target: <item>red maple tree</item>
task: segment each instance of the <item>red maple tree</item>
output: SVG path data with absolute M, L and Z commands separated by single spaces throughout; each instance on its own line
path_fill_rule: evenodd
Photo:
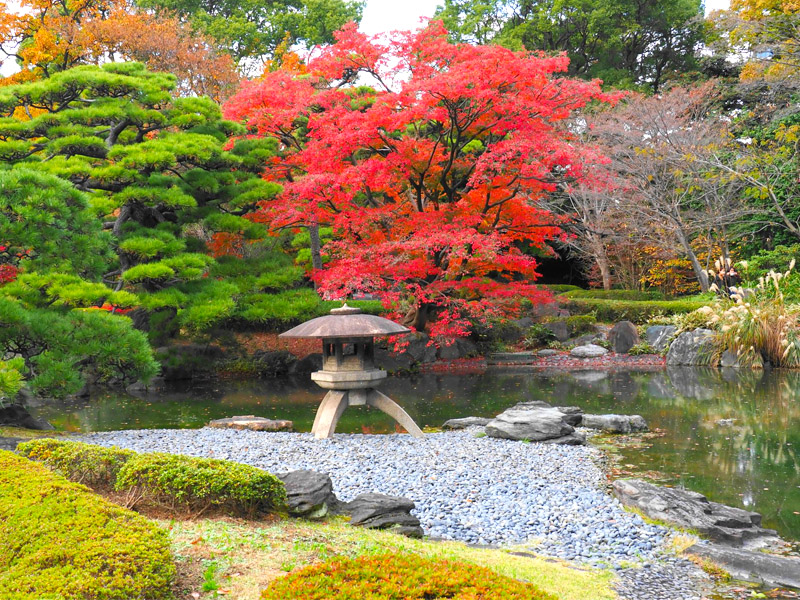
M 253 135 L 275 137 L 280 144 L 281 154 L 266 166 L 266 176 L 284 183 L 284 193 L 250 217 L 279 227 L 332 226 L 336 237 L 324 248 L 332 260 L 313 274 L 319 289 L 328 298 L 343 298 L 355 292 L 373 293 L 407 323 L 437 336 L 467 335 L 470 319 L 512 313 L 524 299 L 538 301 L 544 296 L 534 285 L 537 264 L 529 249 L 543 248 L 547 239 L 561 234 L 557 219 L 539 206 L 539 200 L 564 182 L 583 179 L 582 165 L 592 150 L 578 145 L 567 127 L 576 110 L 595 100 L 614 101 L 602 92 L 599 81 L 580 81 L 558 76 L 567 69 L 567 57 L 512 51 L 500 47 L 451 44 L 441 23 L 435 20 L 417 32 L 393 34 L 390 38 L 368 37 L 351 24 L 336 34 L 336 42 L 308 63 L 307 74 L 278 70 L 244 86 L 224 107 L 225 118 L 246 122 Z

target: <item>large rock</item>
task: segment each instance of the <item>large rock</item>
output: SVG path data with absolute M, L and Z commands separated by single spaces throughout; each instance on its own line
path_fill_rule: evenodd
M 0 450 L 15 451 L 18 444 L 26 440 L 21 438 L 11 437 L 0 437 Z
M 320 519 L 330 512 L 337 509 L 339 502 L 333 492 L 331 479 L 329 475 L 311 470 L 299 470 L 275 475 L 284 483 L 286 490 L 289 515 L 311 519 Z
M 600 346 L 593 344 L 586 344 L 588 345 L 578 346 L 572 349 L 570 353 L 572 357 L 581 358 L 598 358 L 604 356 L 608 353 L 608 350 Z
M 574 428 L 567 421 L 570 417 L 561 411 L 542 402 L 525 402 L 510 408 L 500 414 L 486 425 L 486 434 L 490 437 L 517 440 L 541 441 L 552 440 L 556 443 L 562 442 L 570 444 L 583 443 L 578 440 L 583 436 L 576 436 Z
M 353 500 L 341 507 L 341 511 L 350 515 L 350 524 L 371 529 L 390 529 L 394 532 L 410 537 L 421 538 L 423 534 L 419 519 L 409 512 L 415 508 L 415 503 L 407 498 L 391 496 L 377 493 L 366 493 L 358 496 Z
M 443 345 L 439 347 L 438 354 L 439 358 L 445 360 L 451 360 L 477 356 L 479 353 L 477 346 L 472 341 L 461 338 L 457 338 L 448 345 Z
M 636 326 L 631 321 L 622 321 L 615 324 L 609 332 L 608 339 L 612 346 L 613 353 L 621 354 L 627 354 L 634 345 L 638 344 L 640 340 Z
M 649 326 L 646 330 L 646 340 L 649 345 L 659 352 L 667 348 L 677 332 L 677 327 L 671 325 L 661 326 L 655 325 L 657 326 Z
M 569 329 L 565 321 L 557 320 L 559 321 L 552 321 L 544 323 L 543 327 L 551 331 L 555 338 L 560 342 L 564 342 L 569 339 L 570 336 Z
M 722 354 L 720 358 L 720 367 L 725 368 L 740 368 L 741 366 L 739 359 L 737 351 L 725 350 Z
M 375 347 L 374 354 L 374 362 L 377 367 L 391 373 L 401 373 L 410 371 L 416 361 L 407 351 L 399 352 L 395 352 L 390 348 Z
M 762 552 L 728 547 L 705 542 L 691 546 L 686 552 L 709 560 L 723 568 L 735 578 L 764 584 L 772 586 L 800 588 L 800 559 L 794 557 L 778 556 Z
M 407 344 L 406 353 L 417 363 L 425 364 L 435 362 L 437 354 L 437 350 L 436 346 L 430 343 L 430 339 L 427 334 L 419 332 L 415 332 L 406 337 Z
M 563 420 L 573 427 L 581 426 L 584 414 L 582 409 L 580 407 L 570 406 L 556 407 L 556 409 L 564 414 Z
M 682 489 L 661 487 L 641 480 L 615 480 L 612 485 L 613 493 L 624 505 L 637 508 L 650 518 L 659 520 L 675 526 L 693 529 L 716 542 L 732 546 L 758 546 L 778 539 L 775 531 L 762 528 L 760 514 L 709 501 L 706 497 L 698 493 Z
M 236 416 L 210 421 L 207 426 L 212 428 L 245 430 L 275 432 L 280 431 L 293 431 L 293 422 L 290 420 L 274 420 L 252 415 L 246 415 L 244 416 Z
M 321 353 L 312 353 L 292 364 L 289 371 L 290 374 L 307 374 L 316 371 L 321 370 L 323 362 L 322 355 Z
M 155 352 L 155 357 L 161 364 L 161 376 L 167 381 L 185 380 L 211 376 L 213 363 L 224 358 L 225 352 L 221 347 L 214 344 L 206 344 L 190 343 L 188 344 L 179 344 L 157 348 Z
M 258 374 L 263 377 L 281 377 L 285 376 L 290 372 L 292 367 L 297 360 L 295 356 L 286 350 L 267 351 L 257 350 L 252 355 L 252 361 L 258 370 Z
M 538 352 L 500 352 L 498 353 L 491 353 L 487 359 L 487 364 L 508 364 L 513 365 L 530 364 L 536 361 Z M 558 353 L 554 349 L 552 353 Z
M 447 430 L 460 430 L 475 426 L 485 426 L 493 419 L 471 416 L 469 417 L 450 419 L 443 423 L 442 429 Z
M 701 366 L 710 364 L 713 354 L 713 342 L 714 334 L 710 329 L 700 329 L 681 333 L 671 344 L 668 351 L 666 361 L 667 366 Z
M 46 421 L 34 418 L 24 406 L 15 403 L 4 406 L 0 405 L 0 425 L 3 425 L 38 430 L 53 430 L 54 428 L 51 424 Z
M 602 415 L 584 414 L 580 425 L 587 428 L 601 430 L 605 432 L 625 434 L 635 432 L 645 432 L 649 430 L 645 419 L 639 415 L 628 415 L 608 414 Z

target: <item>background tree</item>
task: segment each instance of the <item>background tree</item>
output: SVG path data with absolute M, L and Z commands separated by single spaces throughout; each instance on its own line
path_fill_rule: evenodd
M 622 105 L 599 116 L 591 129 L 603 150 L 612 160 L 611 167 L 619 178 L 619 198 L 628 214 L 627 225 L 637 227 L 642 237 L 657 245 L 676 244 L 673 253 L 682 253 L 689 261 L 702 291 L 707 291 L 709 286 L 707 271 L 713 264 L 714 257 L 710 247 L 728 248 L 728 229 L 748 211 L 741 200 L 739 180 L 723 170 L 715 169 L 709 162 L 728 139 L 724 121 L 709 114 L 714 95 L 712 83 L 695 89 L 676 88 L 660 96 L 630 98 Z M 702 237 L 709 246 L 704 253 L 707 260 L 702 262 L 695 242 Z
M 139 60 L 153 70 L 173 73 L 178 78 L 180 91 L 188 94 L 207 95 L 219 100 L 232 93 L 239 80 L 234 61 L 228 54 L 221 52 L 213 40 L 195 32 L 175 18 L 161 17 L 135 10 L 130 3 L 117 0 L 22 0 L 19 12 L 13 12 L 6 6 L 0 7 L 0 50 L 10 59 L 16 61 L 21 71 L 7 79 L 6 83 L 24 82 L 44 78 L 78 65 L 95 64 L 112 60 Z
M 245 73 L 254 74 L 263 70 L 263 63 L 272 58 L 278 48 L 282 45 L 302 44 L 309 46 L 333 42 L 333 33 L 346 23 L 360 21 L 364 4 L 363 0 L 280 0 L 268 2 L 257 0 L 139 0 L 138 5 L 167 16 L 174 16 L 190 24 L 192 28 L 216 41 L 232 55 Z
M 514 49 L 543 50 L 547 52 L 566 52 L 570 59 L 568 74 L 577 76 L 602 78 L 605 83 L 622 87 L 645 86 L 656 92 L 667 77 L 696 70 L 696 52 L 703 38 L 703 9 L 701 0 L 615 0 L 611 1 L 593 0 L 566 1 L 562 0 L 446 0 L 437 13 L 455 40 L 483 44 L 495 43 Z
M 281 160 L 269 165 L 268 175 L 286 182 L 283 194 L 254 217 L 281 226 L 303 226 L 312 223 L 333 227 L 335 239 L 326 246 L 332 262 L 314 275 L 322 291 L 331 297 L 344 297 L 356 291 L 375 293 L 418 330 L 429 324 L 432 335 L 466 334 L 469 319 L 512 310 L 524 299 L 536 300 L 541 294 L 534 285 L 536 260 L 521 248 L 542 246 L 547 239 L 559 234 L 558 221 L 540 206 L 540 199 L 566 178 L 581 179 L 582 154 L 563 125 L 572 112 L 604 96 L 597 83 L 556 77 L 568 67 L 566 57 L 547 58 L 494 46 L 480 47 L 448 44 L 442 23 L 434 22 L 418 32 L 405 35 L 385 44 L 361 34 L 351 25 L 337 34 L 337 42 L 309 64 L 310 77 L 277 71 L 243 88 L 225 107 L 225 116 L 246 122 L 251 131 L 282 142 Z M 356 85 L 362 73 L 378 84 L 375 89 Z

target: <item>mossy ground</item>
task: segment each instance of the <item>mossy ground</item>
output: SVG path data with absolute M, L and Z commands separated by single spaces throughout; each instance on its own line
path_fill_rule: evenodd
M 612 590 L 613 574 L 609 571 L 578 567 L 559 561 L 537 557 L 519 556 L 500 550 L 469 547 L 461 543 L 412 540 L 389 532 L 371 531 L 349 526 L 344 519 L 334 519 L 323 524 L 275 517 L 269 521 L 255 522 L 231 519 L 205 519 L 161 522 L 170 532 L 179 575 L 175 591 L 176 599 L 214 598 L 216 594 L 243 600 L 255 600 L 270 582 L 296 569 L 338 556 L 352 557 L 390 552 L 407 552 L 428 557 L 458 560 L 490 568 L 498 573 L 531 583 L 563 600 L 611 600 L 617 597 Z

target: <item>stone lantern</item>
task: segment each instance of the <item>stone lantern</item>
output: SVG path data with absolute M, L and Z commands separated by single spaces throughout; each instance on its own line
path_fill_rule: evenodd
M 414 437 L 422 437 L 422 431 L 399 405 L 375 388 L 388 374 L 374 367 L 374 336 L 399 335 L 410 333 L 409 329 L 382 317 L 364 314 L 357 308 L 345 306 L 331 310 L 330 314 L 310 320 L 281 334 L 281 338 L 322 338 L 323 369 L 311 374 L 311 378 L 321 387 L 329 390 L 317 411 L 312 430 L 317 440 L 331 437 L 342 414 L 348 406 L 366 405 L 379 409 L 393 418 Z

